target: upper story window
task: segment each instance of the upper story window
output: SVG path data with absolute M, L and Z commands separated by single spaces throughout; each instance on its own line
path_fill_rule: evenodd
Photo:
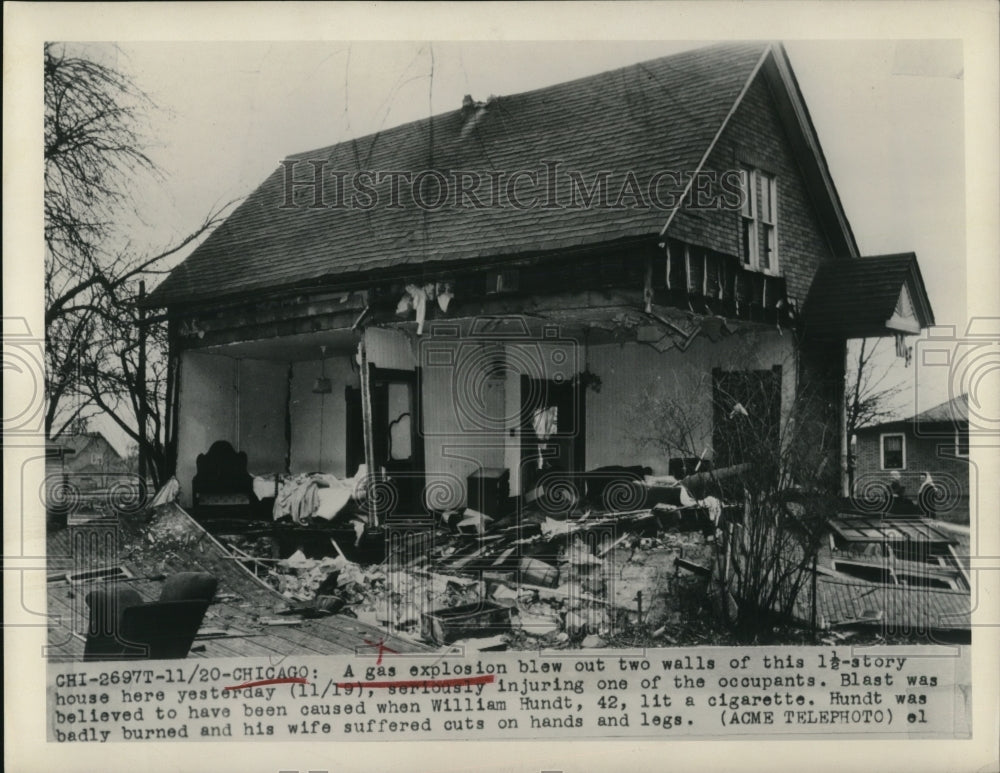
M 778 273 L 777 210 L 777 181 L 774 175 L 753 167 L 745 166 L 741 170 L 742 199 L 741 214 L 741 258 L 745 266 L 768 273 Z
M 905 436 L 902 434 L 883 434 L 880 436 L 881 450 L 881 468 L 884 470 L 905 470 Z

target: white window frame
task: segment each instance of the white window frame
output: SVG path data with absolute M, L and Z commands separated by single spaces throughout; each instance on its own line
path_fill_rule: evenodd
M 742 264 L 756 270 L 758 264 L 759 236 L 757 226 L 758 219 L 757 204 L 757 170 L 750 166 L 744 164 L 741 169 L 742 192 L 743 196 L 742 200 L 747 206 L 747 213 L 741 205 L 740 216 L 740 257 Z M 749 254 L 744 253 L 745 232 L 749 226 L 750 232 L 748 243 Z
M 740 168 L 743 199 L 748 205 L 746 213 L 741 206 L 740 215 L 740 258 L 743 265 L 749 269 L 772 275 L 779 275 L 778 220 L 778 196 L 777 175 L 748 164 L 742 164 Z M 763 190 L 764 185 L 768 186 L 767 190 L 770 203 L 770 220 L 765 220 L 760 207 L 760 198 L 758 192 Z M 765 267 L 761 263 L 760 236 L 774 244 L 769 253 L 769 265 Z M 744 252 L 744 234 L 748 226 L 750 230 L 749 243 L 749 255 Z
M 907 459 L 907 446 L 905 433 L 897 432 L 891 432 L 889 433 L 881 433 L 879 437 L 880 463 L 881 470 L 897 470 L 902 471 L 907 469 L 906 465 Z M 899 467 L 886 467 L 885 460 L 885 451 L 884 442 L 886 437 L 900 437 L 902 440 L 902 465 Z
M 760 171 L 757 173 L 761 186 L 767 185 L 770 204 L 771 220 L 765 220 L 763 213 L 760 213 L 759 218 L 763 233 L 765 246 L 769 241 L 774 244 L 768 255 L 768 267 L 759 266 L 759 270 L 768 274 L 778 274 L 778 240 L 777 223 L 778 217 L 777 208 L 777 179 L 775 175 Z M 760 255 L 758 255 L 758 265 L 760 262 Z
M 967 439 L 966 444 L 966 452 L 963 454 L 960 450 L 961 446 L 960 442 L 962 430 L 960 429 L 956 429 L 955 434 L 955 457 L 964 459 L 969 457 L 970 439 Z

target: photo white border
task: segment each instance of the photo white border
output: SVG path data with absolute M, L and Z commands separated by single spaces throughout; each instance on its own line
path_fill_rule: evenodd
M 998 4 L 983 2 L 796 2 L 453 4 L 184 3 L 76 4 L 7 3 L 4 7 L 4 316 L 25 315 L 33 332 L 42 331 L 41 51 L 44 40 L 344 40 L 353 39 L 577 40 L 682 39 L 855 39 L 960 38 L 964 43 L 965 71 L 966 190 L 969 316 L 998 316 L 996 289 L 1000 284 L 998 124 Z M 729 741 L 723 744 L 668 740 L 519 743 L 473 742 L 444 748 L 433 742 L 369 744 L 277 743 L 119 744 L 113 747 L 45 744 L 45 628 L 16 628 L 5 631 L 5 753 L 8 771 L 140 770 L 265 771 L 291 770 L 632 770 L 813 770 L 952 771 L 990 769 L 997 755 L 999 630 L 974 627 L 972 651 L 974 738 L 970 741 Z M 23 534 L 11 485 L 4 493 L 4 546 L 24 545 L 24 556 L 44 553 L 44 525 Z M 45 582 L 22 587 L 15 553 L 5 552 L 5 608 L 25 602 L 34 609 L 45 609 Z M 977 526 L 980 555 L 1000 556 L 1000 521 L 983 517 Z M 1000 571 L 980 572 L 979 606 L 996 610 Z M 1000 480 L 996 450 L 972 449 L 981 481 Z M 1000 502 L 980 500 L 982 514 L 1000 512 Z

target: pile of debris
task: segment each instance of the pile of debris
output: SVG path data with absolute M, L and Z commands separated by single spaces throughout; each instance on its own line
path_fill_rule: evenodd
M 441 645 L 460 643 L 477 648 L 600 647 L 627 628 L 663 634 L 675 616 L 673 592 L 681 571 L 695 571 L 699 583 L 714 553 L 714 514 L 699 511 L 686 520 L 672 507 L 596 514 L 589 511 L 565 521 L 546 516 L 494 520 L 472 510 L 441 514 L 419 550 L 389 552 L 382 564 L 364 565 L 349 560 L 331 538 L 333 556 L 309 557 L 300 549 L 286 559 L 257 558 L 265 580 L 288 600 L 291 613 L 307 617 L 332 614 L 348 614 L 364 622 Z M 266 553 L 266 544 L 229 547 L 250 560 L 249 552 Z

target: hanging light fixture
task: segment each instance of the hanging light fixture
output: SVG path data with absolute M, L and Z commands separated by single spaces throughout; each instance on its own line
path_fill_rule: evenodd
M 321 364 L 321 376 L 315 380 L 312 388 L 312 392 L 318 394 L 328 394 L 332 392 L 332 385 L 331 380 L 325 377 L 325 365 L 326 345 L 320 345 L 322 355 Z

